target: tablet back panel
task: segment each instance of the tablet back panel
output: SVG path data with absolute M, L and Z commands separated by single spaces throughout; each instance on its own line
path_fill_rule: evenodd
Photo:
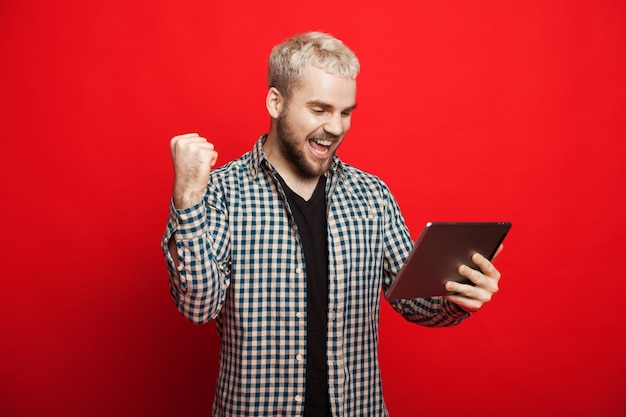
M 448 294 L 444 287 L 445 282 L 449 280 L 468 283 L 470 282 L 457 273 L 458 267 L 463 264 L 479 269 L 470 259 L 476 251 L 491 260 L 510 229 L 512 223 L 504 222 L 429 222 L 425 226 L 417 240 L 412 251 L 396 279 L 385 295 L 389 299 L 428 297 Z

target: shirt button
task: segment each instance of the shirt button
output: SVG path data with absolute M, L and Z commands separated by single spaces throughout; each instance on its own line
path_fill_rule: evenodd
M 301 402 L 303 399 L 301 395 L 296 395 L 295 397 L 295 401 L 297 402 Z
M 301 274 L 302 273 L 302 269 L 299 267 L 297 267 L 295 271 L 297 274 Z
M 297 318 L 303 318 L 304 316 L 305 315 L 301 312 L 297 312 L 296 315 Z
M 302 361 L 304 357 L 303 356 L 302 354 L 297 354 L 296 356 L 296 360 L 298 361 Z

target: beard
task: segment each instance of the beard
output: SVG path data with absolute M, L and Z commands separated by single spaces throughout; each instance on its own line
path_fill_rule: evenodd
M 335 150 L 333 150 L 330 156 L 327 160 L 313 162 L 308 159 L 301 147 L 301 143 L 297 138 L 289 121 L 286 111 L 284 109 L 277 119 L 277 137 L 283 154 L 288 161 L 290 161 L 303 177 L 308 178 L 316 178 L 324 174 L 330 170 L 335 154 Z M 334 143 L 338 141 L 340 137 L 323 132 L 324 134 L 307 136 L 306 140 L 330 140 Z

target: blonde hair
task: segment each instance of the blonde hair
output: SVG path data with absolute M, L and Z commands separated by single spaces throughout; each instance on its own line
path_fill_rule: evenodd
M 309 32 L 296 35 L 287 39 L 273 48 L 269 57 L 268 78 L 268 87 L 274 87 L 287 99 L 291 97 L 293 91 L 299 87 L 302 75 L 302 69 L 309 65 L 322 69 L 332 74 L 353 79 L 359 74 L 360 66 L 357 56 L 340 40 L 323 32 Z

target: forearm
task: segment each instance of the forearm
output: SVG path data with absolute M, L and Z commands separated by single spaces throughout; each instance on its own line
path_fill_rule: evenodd
M 168 268 L 170 292 L 178 310 L 189 320 L 199 324 L 207 322 L 215 318 L 219 313 L 224 301 L 229 282 L 229 273 L 226 262 L 214 254 L 219 250 L 213 242 L 211 234 L 208 229 L 208 215 L 205 206 L 201 204 L 186 210 L 176 211 L 172 205 L 167 229 L 162 241 L 162 249 Z
M 457 325 L 470 316 L 466 311 L 442 297 L 433 297 L 429 298 L 422 298 L 390 301 L 391 306 L 404 317 L 407 321 L 428 327 L 448 327 Z

